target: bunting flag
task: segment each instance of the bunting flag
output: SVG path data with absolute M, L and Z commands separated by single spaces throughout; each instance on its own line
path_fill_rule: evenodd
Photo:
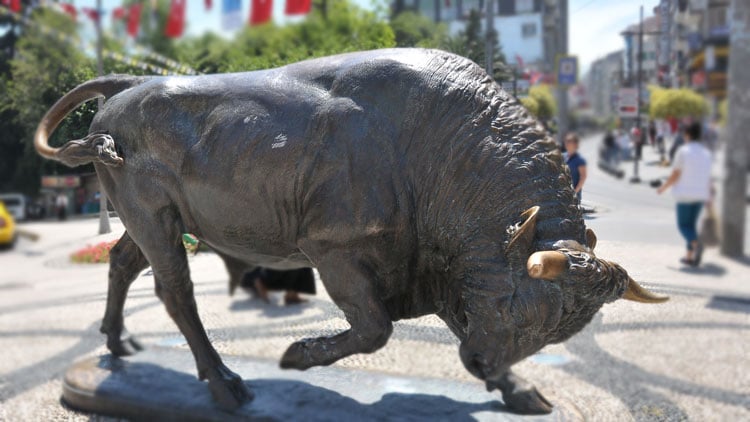
M 306 14 L 310 12 L 311 8 L 311 0 L 287 0 L 285 8 L 285 14 L 290 15 Z
M 10 10 L 17 13 L 21 11 L 21 0 L 2 0 L 2 4 L 9 8 L 10 8 Z
M 99 14 L 97 10 L 93 8 L 83 7 L 82 6 L 81 10 L 88 18 L 95 22 L 99 21 Z
M 141 15 L 142 7 L 142 3 L 134 3 L 129 7 L 128 12 L 127 33 L 133 37 L 136 37 L 139 31 Z
M 185 23 L 185 16 L 186 0 L 171 0 L 170 9 L 164 33 L 168 37 L 174 38 L 179 37 L 183 34 Z
M 112 19 L 117 20 L 121 20 L 126 18 L 127 16 L 127 10 L 123 7 L 117 7 L 113 9 L 112 14 Z
M 236 29 L 242 27 L 243 23 L 241 8 L 241 0 L 222 0 L 222 26 L 224 30 L 231 31 Z
M 61 3 L 60 6 L 65 13 L 68 14 L 75 22 L 77 19 L 77 11 L 74 5 L 67 3 Z M 5 1 L 7 0 L 2 0 Z
M 272 4 L 272 0 L 252 0 L 251 12 L 250 17 L 250 25 L 256 25 L 264 23 L 271 19 L 273 5 Z

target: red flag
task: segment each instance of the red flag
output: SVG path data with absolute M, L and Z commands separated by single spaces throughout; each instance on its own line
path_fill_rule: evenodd
M 81 11 L 90 19 L 95 22 L 99 20 L 99 15 L 97 10 L 93 8 L 83 7 L 82 6 Z
M 16 12 L 20 12 L 21 8 L 21 4 L 20 0 L 2 0 L 2 5 L 6 6 L 6 7 L 10 8 L 11 11 Z
M 170 9 L 165 30 L 165 36 L 174 38 L 180 37 L 184 31 L 186 0 L 171 0 Z
M 306 14 L 310 12 L 311 6 L 311 0 L 286 0 L 285 14 L 290 15 L 302 14 Z
M 205 8 L 207 10 L 211 10 L 212 8 L 212 0 L 204 0 Z
M 112 19 L 117 20 L 125 19 L 127 16 L 127 12 L 125 8 L 123 7 L 117 7 L 113 9 L 112 14 Z
M 77 11 L 74 5 L 66 3 L 61 3 L 60 6 L 66 14 L 67 14 L 75 21 L 77 18 Z
M 141 3 L 135 3 L 130 6 L 128 10 L 128 14 L 127 31 L 130 36 L 136 37 L 138 33 L 140 24 L 142 5 Z
M 250 25 L 255 25 L 265 23 L 271 19 L 272 9 L 272 0 L 252 0 L 252 3 L 250 19 Z

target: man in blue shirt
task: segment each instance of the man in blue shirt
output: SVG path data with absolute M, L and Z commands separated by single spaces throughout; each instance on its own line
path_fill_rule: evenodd
M 576 134 L 572 133 L 568 133 L 564 140 L 566 152 L 564 156 L 572 177 L 572 185 L 576 193 L 580 205 L 582 194 L 582 188 L 587 177 L 586 164 L 585 159 L 578 154 L 579 140 Z

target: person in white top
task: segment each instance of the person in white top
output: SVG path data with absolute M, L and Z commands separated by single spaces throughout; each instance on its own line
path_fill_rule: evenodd
M 697 121 L 685 127 L 683 134 L 685 144 L 679 147 L 675 155 L 672 172 L 666 181 L 657 191 L 659 195 L 671 187 L 677 203 L 677 222 L 680 232 L 687 242 L 687 254 L 680 262 L 693 266 L 699 266 L 703 249 L 698 239 L 697 222 L 703 204 L 711 200 L 711 152 L 701 144 L 701 125 Z

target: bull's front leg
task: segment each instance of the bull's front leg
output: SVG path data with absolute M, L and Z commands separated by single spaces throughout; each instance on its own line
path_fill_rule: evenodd
M 334 336 L 306 339 L 293 343 L 284 354 L 280 364 L 282 368 L 292 368 L 304 370 L 313 366 L 328 365 L 344 357 L 357 353 L 371 353 L 384 346 L 392 332 L 392 322 L 383 302 L 377 295 L 373 271 L 369 270 L 352 252 L 333 252 L 326 254 L 324 259 L 316 260 L 322 281 L 335 304 L 342 309 L 351 328 Z
M 553 406 L 531 383 L 517 375 L 509 369 L 496 380 L 487 380 L 486 384 L 488 391 L 499 389 L 502 393 L 503 400 L 507 407 L 515 412 L 523 414 L 547 414 L 552 411 Z
M 106 309 L 100 331 L 107 335 L 107 346 L 111 353 L 116 356 L 131 355 L 142 349 L 140 343 L 127 333 L 124 324 L 123 309 L 129 287 L 141 271 L 148 267 L 148 262 L 140 249 L 130 237 L 126 231 L 110 252 L 110 263 Z

